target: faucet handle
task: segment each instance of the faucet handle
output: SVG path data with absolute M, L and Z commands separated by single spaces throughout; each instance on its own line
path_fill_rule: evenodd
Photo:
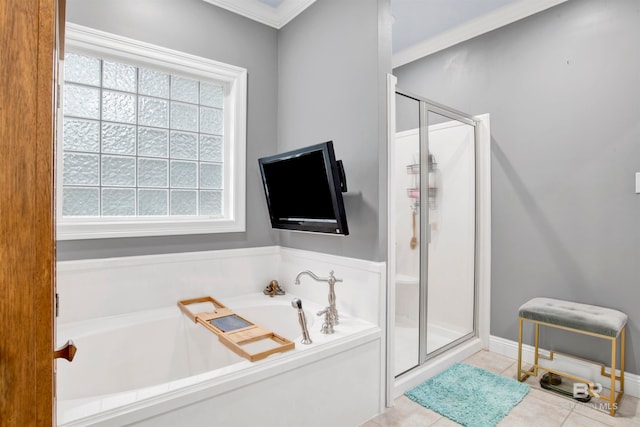
M 324 315 L 324 321 L 321 328 L 321 333 L 326 334 L 334 334 L 334 329 L 335 319 L 333 309 L 329 306 L 324 309 L 318 312 L 317 315 L 320 316 Z
M 335 271 L 331 270 L 329 276 L 328 281 L 331 285 L 331 283 L 335 284 L 337 282 L 343 282 L 343 279 L 339 278 L 337 278 L 334 276 L 334 272 Z
M 335 332 L 332 324 L 328 322 L 324 322 L 321 328 L 321 333 L 324 334 L 332 334 Z

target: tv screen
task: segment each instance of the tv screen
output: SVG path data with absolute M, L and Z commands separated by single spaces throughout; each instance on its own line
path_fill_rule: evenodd
M 273 228 L 344 235 L 348 235 L 348 228 L 342 195 L 342 191 L 347 189 L 341 163 L 336 161 L 332 141 L 327 142 L 259 159 L 259 164 L 271 221 Z

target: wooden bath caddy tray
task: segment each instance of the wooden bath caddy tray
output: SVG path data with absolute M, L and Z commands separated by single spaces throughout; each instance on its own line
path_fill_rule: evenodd
M 178 305 L 181 311 L 196 323 L 200 324 L 218 336 L 220 342 L 239 355 L 253 362 L 267 357 L 272 354 L 289 350 L 295 348 L 295 343 L 246 319 L 235 313 L 230 309 L 211 297 L 203 297 L 179 301 Z M 213 312 L 194 313 L 186 307 L 197 303 L 211 303 L 215 308 Z

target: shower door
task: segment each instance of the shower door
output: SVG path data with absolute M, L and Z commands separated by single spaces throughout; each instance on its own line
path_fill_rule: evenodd
M 396 242 L 395 375 L 400 375 L 476 335 L 476 122 L 470 117 L 438 104 L 398 92 L 396 96 L 397 126 L 395 157 L 396 211 L 397 215 Z

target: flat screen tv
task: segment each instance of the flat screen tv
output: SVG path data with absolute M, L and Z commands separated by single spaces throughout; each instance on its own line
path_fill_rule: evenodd
M 258 159 L 272 227 L 280 229 L 344 235 L 349 234 L 342 194 L 346 189 L 346 181 L 341 161 L 336 161 L 332 141 L 326 142 Z

